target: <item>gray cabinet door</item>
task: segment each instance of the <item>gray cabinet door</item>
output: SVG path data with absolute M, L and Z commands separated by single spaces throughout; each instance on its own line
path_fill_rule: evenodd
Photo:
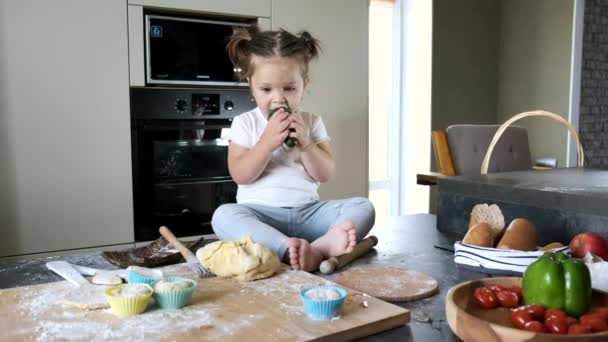
M 133 242 L 132 186 L 131 182 L 128 55 L 127 36 L 127 2 L 123 0 L 80 1 L 76 0 L 34 1 L 0 0 L 0 146 L 0 189 L 0 213 L 1 223 L 0 256 L 34 253 Z

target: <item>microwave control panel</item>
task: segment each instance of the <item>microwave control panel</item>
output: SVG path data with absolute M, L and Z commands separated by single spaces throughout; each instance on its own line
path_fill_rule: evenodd
M 144 88 L 131 88 L 131 117 L 135 119 L 206 119 L 210 118 L 219 119 L 230 119 L 237 115 L 255 108 L 255 103 L 251 100 L 248 89 L 190 89 Z

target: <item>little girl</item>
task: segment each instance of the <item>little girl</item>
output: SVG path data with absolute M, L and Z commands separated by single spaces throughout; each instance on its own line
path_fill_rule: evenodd
M 310 61 L 318 56 L 319 42 L 305 31 L 296 36 L 284 30 L 261 32 L 254 28 L 235 32 L 231 38 L 227 47 L 231 61 L 240 69 L 242 78 L 247 80 L 257 107 L 234 118 L 229 135 L 228 165 L 231 176 L 238 185 L 237 204 L 224 204 L 215 211 L 212 220 L 212 227 L 220 239 L 238 239 L 246 234 L 275 252 L 295 270 L 316 271 L 324 258 L 348 253 L 372 228 L 375 217 L 374 207 L 368 199 L 359 197 L 339 200 L 320 201 L 317 190 L 320 183 L 328 181 L 334 174 L 335 164 L 325 126 L 320 116 L 300 110 L 304 93 L 309 83 L 308 66 Z M 290 136 L 298 141 L 294 147 L 287 146 L 284 142 Z M 280 107 L 277 111 L 269 117 L 271 111 Z

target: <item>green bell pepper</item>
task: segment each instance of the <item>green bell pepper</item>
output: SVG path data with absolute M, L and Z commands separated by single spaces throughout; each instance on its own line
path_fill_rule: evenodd
M 578 317 L 589 311 L 592 293 L 590 273 L 587 266 L 582 262 L 576 259 L 571 258 L 562 253 L 558 253 L 546 252 L 534 262 L 528 266 L 523 276 L 522 289 L 525 304 L 539 304 L 547 309 L 556 308 L 564 310 L 569 316 Z

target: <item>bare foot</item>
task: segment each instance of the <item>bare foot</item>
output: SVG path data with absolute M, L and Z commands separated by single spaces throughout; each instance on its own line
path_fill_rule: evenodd
M 301 270 L 309 272 L 316 271 L 324 258 L 323 257 L 322 253 L 315 248 L 307 241 L 303 239 L 293 238 L 289 238 L 286 243 L 288 248 L 289 260 L 291 267 L 295 270 Z
M 317 249 L 326 257 L 339 256 L 351 252 L 356 244 L 356 233 L 354 224 L 348 220 L 346 222 L 334 225 L 327 233 L 311 243 L 312 246 Z

